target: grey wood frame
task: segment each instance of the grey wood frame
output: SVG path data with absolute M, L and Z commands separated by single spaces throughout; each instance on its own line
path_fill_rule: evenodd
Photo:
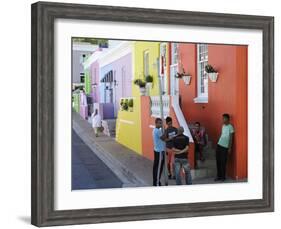
M 31 163 L 32 183 L 31 224 L 38 226 L 43 226 L 77 224 L 110 222 L 185 217 L 266 212 L 274 211 L 274 18 L 266 16 L 257 16 L 226 14 L 196 12 L 135 8 L 107 6 L 39 2 L 32 5 L 32 56 L 31 60 L 32 66 L 32 126 L 31 142 L 32 148 L 32 159 Z M 263 199 L 258 199 L 231 201 L 196 203 L 190 203 L 143 206 L 69 210 L 58 211 L 54 209 L 54 21 L 59 18 L 70 19 L 144 23 L 203 26 L 213 27 L 255 29 L 262 30 L 263 36 L 263 93 L 263 130 Z

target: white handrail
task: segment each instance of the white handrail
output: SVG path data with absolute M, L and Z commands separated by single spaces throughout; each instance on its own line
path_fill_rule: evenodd
M 160 110 L 160 100 L 159 96 L 150 96 L 151 102 L 151 116 L 156 117 L 161 117 Z M 164 95 L 162 96 L 163 110 L 164 117 L 165 119 L 168 115 L 169 116 L 170 107 L 169 103 L 170 101 L 170 97 L 168 95 Z
M 172 98 L 172 105 L 174 109 L 176 116 L 180 126 L 182 126 L 184 129 L 184 135 L 188 136 L 190 142 L 194 142 L 189 128 L 186 122 L 185 118 L 181 109 L 179 105 L 179 96 L 177 95 L 173 96 L 171 96 Z

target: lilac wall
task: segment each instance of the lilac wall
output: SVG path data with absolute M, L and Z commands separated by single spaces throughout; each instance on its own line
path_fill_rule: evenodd
M 109 71 L 112 70 L 114 78 L 117 82 L 116 86 L 113 86 L 114 108 L 115 117 L 117 116 L 117 112 L 119 109 L 120 98 L 123 97 L 128 97 L 132 95 L 132 54 L 130 53 L 101 68 L 101 72 L 100 79 Z M 103 87 L 101 84 L 100 91 L 100 97 L 104 97 L 104 92 Z

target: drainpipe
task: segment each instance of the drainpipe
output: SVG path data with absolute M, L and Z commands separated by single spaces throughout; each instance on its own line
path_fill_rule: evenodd
M 159 93 L 160 109 L 160 116 L 162 120 L 162 126 L 161 131 L 162 129 L 162 134 L 164 134 L 164 124 L 163 126 L 164 121 L 163 104 L 163 100 L 162 96 L 163 92 L 162 87 L 162 78 L 160 74 L 160 67 L 159 58 L 157 58 L 158 75 L 159 83 L 158 81 L 159 89 Z M 164 156 L 164 168 L 165 184 L 167 187 L 168 183 L 168 178 L 167 165 L 166 160 L 167 162 L 166 153 L 165 151 Z

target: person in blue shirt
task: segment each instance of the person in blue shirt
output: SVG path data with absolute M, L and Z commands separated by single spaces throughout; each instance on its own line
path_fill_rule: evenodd
M 161 176 L 163 169 L 165 157 L 166 144 L 165 140 L 166 138 L 163 130 L 163 133 L 162 130 L 162 121 L 160 118 L 156 118 L 155 123 L 155 127 L 152 134 L 153 135 L 154 151 L 153 173 L 153 186 L 161 186 L 161 181 L 160 183 Z

